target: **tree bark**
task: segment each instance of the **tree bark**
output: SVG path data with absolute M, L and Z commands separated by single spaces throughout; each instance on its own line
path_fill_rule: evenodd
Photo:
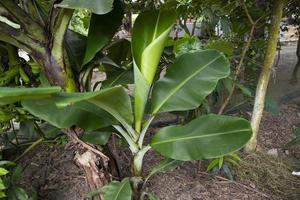
M 64 44 L 65 34 L 68 28 L 69 22 L 72 16 L 73 12 L 71 9 L 51 8 L 48 19 L 45 24 L 41 23 L 39 15 L 34 15 L 28 12 L 35 12 L 34 7 L 31 0 L 23 1 L 23 7 L 28 8 L 27 13 L 13 1 L 9 0 L 0 0 L 0 14 L 4 12 L 20 26 L 19 28 L 12 27 L 5 23 L 0 22 L 0 40 L 27 51 L 36 62 L 40 64 L 42 70 L 45 74 L 51 85 L 60 86 L 65 92 L 75 92 L 79 91 L 79 88 L 74 77 L 66 50 Z M 88 183 L 92 191 L 102 187 L 111 180 L 108 167 L 108 157 L 94 147 L 83 142 L 79 139 L 75 128 L 71 128 L 65 131 L 71 140 L 71 144 L 75 146 L 76 150 L 82 151 L 83 147 L 86 151 L 80 154 L 78 153 L 75 159 L 78 164 L 82 167 L 85 172 Z M 104 199 L 100 196 L 93 199 L 100 200 Z
M 259 127 L 263 113 L 266 93 L 268 84 L 274 61 L 276 54 L 276 50 L 280 28 L 280 24 L 282 16 L 283 4 L 283 0 L 275 0 L 273 5 L 272 12 L 272 17 L 270 26 L 269 31 L 269 35 L 265 57 L 263 66 L 258 82 L 255 99 L 251 122 L 253 133 L 252 137 L 246 146 L 245 149 L 246 152 L 250 152 L 255 150 L 257 145 L 257 136 L 259 129 Z

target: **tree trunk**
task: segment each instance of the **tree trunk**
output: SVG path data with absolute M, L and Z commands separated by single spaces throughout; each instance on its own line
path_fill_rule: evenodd
M 263 113 L 266 93 L 268 84 L 274 61 L 276 54 L 276 50 L 280 28 L 280 24 L 282 16 L 283 4 L 283 0 L 275 0 L 273 5 L 272 14 L 271 24 L 269 30 L 269 36 L 268 40 L 266 53 L 263 66 L 258 82 L 255 99 L 251 122 L 253 133 L 252 137 L 246 146 L 245 149 L 246 152 L 250 152 L 255 150 L 257 145 L 257 136 L 259 129 L 259 127 Z
M 48 18 L 43 24 L 41 21 L 35 10 L 28 9 L 30 1 L 27 2 L 23 1 L 22 7 L 26 9 L 23 10 L 15 1 L 7 0 L 0 0 L 0 15 L 3 15 L 16 22 L 21 27 L 15 28 L 10 26 L 3 22 L 0 22 L 0 40 L 7 43 L 24 50 L 31 55 L 31 56 L 41 67 L 43 72 L 46 76 L 51 85 L 59 86 L 66 92 L 75 92 L 79 91 L 79 87 L 74 76 L 64 44 L 65 36 L 69 23 L 73 14 L 73 10 L 57 8 L 53 5 L 58 1 L 51 1 L 52 6 L 49 12 Z M 75 146 L 77 152 L 81 152 L 81 154 L 78 153 L 75 159 L 78 165 L 80 165 L 85 172 L 88 184 L 92 191 L 100 188 L 110 181 L 110 175 L 108 172 L 108 157 L 94 147 L 83 142 L 78 137 L 77 133 L 83 133 L 83 131 L 77 132 L 77 128 L 73 128 L 65 131 L 70 139 L 70 144 Z M 100 196 L 93 199 L 100 200 L 104 199 Z

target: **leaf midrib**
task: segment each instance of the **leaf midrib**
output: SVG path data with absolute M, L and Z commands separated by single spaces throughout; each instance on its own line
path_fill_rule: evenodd
M 200 69 L 195 71 L 195 72 L 190 75 L 192 76 L 190 76 L 183 81 L 177 86 L 173 89 L 175 90 L 171 90 L 170 94 L 166 97 L 152 113 L 154 114 L 158 112 L 160 109 L 166 102 L 169 99 L 181 88 L 190 80 L 193 78 L 199 73 L 203 70 L 208 66 L 215 62 L 217 60 L 222 57 L 221 55 L 217 57 L 205 65 Z
M 167 140 L 160 141 L 153 143 L 152 144 L 152 145 L 156 145 L 161 144 L 169 143 L 177 141 L 181 141 L 195 139 L 203 138 L 207 137 L 211 137 L 220 135 L 224 135 L 236 133 L 240 132 L 251 131 L 250 129 L 241 129 L 239 130 L 223 132 L 218 132 L 211 134 L 202 135 L 186 137 L 176 138 L 171 139 Z
M 116 200 L 117 200 L 119 196 L 119 195 L 123 188 L 127 183 L 127 181 L 124 181 L 123 185 L 121 181 L 121 186 L 115 198 L 113 199 Z

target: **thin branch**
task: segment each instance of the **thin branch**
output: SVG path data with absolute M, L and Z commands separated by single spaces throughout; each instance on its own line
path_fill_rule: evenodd
M 250 14 L 244 0 L 241 0 L 241 3 L 244 10 L 246 14 L 248 19 L 252 26 L 255 24 L 255 23 Z
M 22 158 L 28 153 L 36 147 L 44 142 L 44 138 L 41 138 L 39 139 L 33 143 L 27 148 L 26 149 L 23 153 L 14 160 L 14 162 L 16 162 L 20 160 Z
M 198 18 L 195 18 L 193 24 L 193 26 L 191 34 L 192 35 L 196 34 L 195 33 L 196 28 L 197 24 L 197 22 Z
M 182 29 L 184 30 L 186 34 L 191 35 L 189 30 L 187 26 L 186 25 L 186 19 L 183 19 L 183 23 L 184 22 L 183 24 L 181 20 L 179 20 L 179 24 Z
M 229 93 L 229 94 L 224 102 L 220 108 L 218 114 L 222 114 L 224 111 L 224 110 L 228 104 L 235 90 L 237 81 L 240 73 L 241 71 L 242 65 L 243 65 L 246 54 L 248 52 L 252 39 L 255 27 L 254 25 L 253 25 L 250 32 L 248 40 L 246 44 L 243 49 L 241 58 L 237 67 L 235 71 L 234 79 L 233 80 L 233 84 Z
M 242 53 L 241 58 L 237 67 L 235 71 L 234 79 L 233 80 L 233 84 L 229 93 L 229 94 L 220 108 L 218 114 L 222 114 L 224 111 L 230 100 L 231 99 L 236 87 L 237 81 L 240 74 L 241 70 L 243 64 L 247 53 L 250 47 L 252 40 L 255 28 L 256 28 L 256 25 L 260 19 L 260 18 L 254 22 L 250 14 L 249 13 L 244 1 L 245 0 L 241 0 L 242 5 L 247 16 L 251 24 L 251 30 L 249 34 L 248 39 L 245 46 L 244 47 Z

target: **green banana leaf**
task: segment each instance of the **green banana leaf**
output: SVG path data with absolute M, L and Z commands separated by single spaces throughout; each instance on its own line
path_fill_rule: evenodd
M 90 131 L 105 127 L 114 124 L 118 124 L 108 113 L 91 103 L 87 102 L 81 102 L 70 105 L 63 107 L 57 107 L 55 103 L 55 98 L 51 97 L 46 99 L 32 100 L 26 100 L 22 101 L 22 106 L 28 111 L 35 116 L 47 122 L 56 127 L 61 128 L 69 128 L 75 125 L 80 127 L 88 131 Z
M 87 130 L 93 130 L 114 124 L 118 124 L 112 117 L 112 116 L 119 121 L 122 125 L 127 126 L 133 123 L 133 118 L 131 104 L 129 96 L 121 86 L 117 87 L 111 88 L 97 92 L 79 93 L 57 93 L 62 90 L 58 87 L 36 88 L 0 88 L 0 105 L 21 101 L 24 108 L 34 115 L 42 119 L 59 128 L 68 128 L 74 125 L 77 125 Z
M 158 163 L 158 164 L 154 166 L 148 175 L 145 179 L 146 182 L 149 178 L 158 173 L 163 173 L 174 170 L 177 167 L 183 163 L 182 161 L 170 159 L 171 158 L 166 158 Z
M 250 123 L 246 120 L 241 118 L 211 114 L 210 115 L 202 116 L 183 126 L 169 126 L 158 131 L 152 139 L 151 144 L 152 148 L 168 158 L 185 161 L 213 158 L 229 154 L 243 147 L 251 137 L 252 133 Z
M 108 141 L 112 133 L 110 132 L 94 131 L 92 132 L 85 132 L 81 139 L 85 142 L 87 142 L 93 144 L 99 145 L 103 145 L 107 144 Z
M 202 51 L 194 52 L 181 55 L 168 69 L 165 77 L 155 83 L 152 94 L 152 114 L 159 112 L 181 111 L 193 109 L 197 108 L 202 102 L 206 96 L 214 90 L 219 80 L 228 76 L 230 72 L 229 64 L 224 55 L 215 50 L 204 50 Z
M 61 93 L 55 95 L 55 104 L 59 107 L 64 107 L 79 102 L 86 101 L 91 103 L 95 105 L 109 113 L 117 119 L 120 123 L 125 124 L 132 124 L 133 120 L 132 109 L 129 95 L 126 92 L 123 87 L 117 85 L 117 87 L 105 89 L 97 92 L 77 93 Z
M 122 180 L 122 182 L 113 181 L 111 182 L 106 186 L 105 185 L 103 189 L 104 191 L 104 199 L 107 200 L 131 200 L 132 198 L 132 189 L 130 183 L 129 178 L 126 178 Z
M 115 0 L 114 3 L 114 7 L 112 11 L 106 14 L 102 15 L 92 14 L 90 22 L 89 30 L 87 39 L 87 43 L 86 50 L 84 58 L 82 65 L 86 64 L 93 59 L 97 52 L 98 52 L 106 46 L 111 40 L 122 23 L 122 21 L 124 14 L 123 6 L 121 0 Z
M 109 12 L 113 9 L 113 4 L 114 0 L 64 0 L 60 3 L 55 5 L 57 7 L 72 9 L 87 9 L 94 13 L 99 15 L 108 13 Z
M 69 29 L 66 33 L 65 40 L 64 44 L 67 52 L 73 69 L 78 73 L 80 72 L 83 60 L 85 55 L 85 51 L 87 42 L 87 37 L 85 36 L 70 30 Z

